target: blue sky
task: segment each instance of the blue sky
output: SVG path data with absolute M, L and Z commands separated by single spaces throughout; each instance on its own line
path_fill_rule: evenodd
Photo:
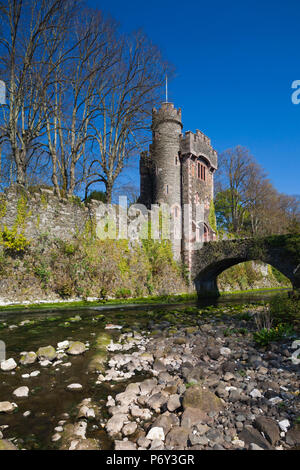
M 300 106 L 292 103 L 291 96 L 293 91 L 291 85 L 294 80 L 300 80 L 300 0 L 204 1 L 152 0 L 144 3 L 139 0 L 112 0 L 88 0 L 89 6 L 99 8 L 116 19 L 120 24 L 122 30 L 128 32 L 142 28 L 154 43 L 158 44 L 166 59 L 175 65 L 175 75 L 169 86 L 169 101 L 182 108 L 184 129 L 194 131 L 198 128 L 209 136 L 218 153 L 240 144 L 247 147 L 267 172 L 272 182 L 279 191 L 294 195 L 300 193 Z

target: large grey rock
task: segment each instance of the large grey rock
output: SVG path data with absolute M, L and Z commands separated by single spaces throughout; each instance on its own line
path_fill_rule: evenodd
M 131 422 L 126 424 L 125 424 L 122 429 L 122 433 L 124 436 L 128 436 L 134 434 L 136 432 L 137 428 L 137 423 L 133 422 Z
M 57 354 L 55 348 L 52 346 L 51 345 L 44 347 L 40 347 L 37 352 L 37 357 L 38 355 L 39 360 L 44 361 L 53 361 L 57 356 Z
M 168 412 L 165 413 L 157 417 L 152 426 L 153 427 L 159 427 L 163 428 L 165 436 L 168 433 L 173 426 L 179 425 L 179 418 L 174 414 L 172 414 Z
M 161 409 L 162 406 L 166 404 L 168 400 L 168 396 L 163 394 L 164 393 L 159 392 L 151 396 L 147 401 L 147 405 L 156 412 L 159 413 Z
M 184 427 L 190 428 L 199 424 L 202 424 L 207 422 L 208 416 L 205 412 L 199 409 L 195 408 L 186 408 L 183 413 L 181 417 L 181 425 Z
M 262 416 L 257 416 L 253 424 L 256 428 L 265 435 L 266 439 L 273 445 L 276 445 L 280 438 L 279 427 L 277 423 L 274 419 Z
M 181 407 L 180 396 L 181 395 L 175 394 L 171 394 L 169 398 L 167 403 L 167 407 L 170 412 L 172 412 L 176 410 Z
M 183 400 L 183 405 L 184 409 L 191 408 L 198 409 L 206 413 L 213 411 L 219 412 L 223 409 L 223 405 L 220 399 L 212 392 L 206 388 L 200 385 L 193 385 L 187 389 L 184 395 Z
M 268 441 L 261 435 L 259 431 L 251 426 L 245 426 L 245 427 L 238 435 L 239 439 L 243 441 L 249 448 L 250 444 L 255 444 L 257 445 L 263 449 L 267 450 L 271 450 L 273 448 L 272 447 Z
M 126 414 L 119 413 L 114 415 L 107 421 L 106 426 L 106 431 L 112 436 L 118 434 L 122 430 L 124 423 L 124 422 L 128 420 L 127 414 Z
M 293 428 L 289 429 L 286 435 L 286 443 L 292 446 L 300 446 L 300 425 L 296 424 Z
M 78 355 L 82 354 L 86 351 L 86 347 L 85 344 L 79 341 L 73 341 L 75 342 L 71 342 L 69 347 L 66 352 L 71 355 Z
M 167 447 L 173 449 L 171 448 L 177 447 L 181 449 L 184 449 L 187 445 L 188 438 L 190 430 L 188 428 L 181 426 L 174 426 L 169 432 L 166 437 L 166 441 L 165 442 Z

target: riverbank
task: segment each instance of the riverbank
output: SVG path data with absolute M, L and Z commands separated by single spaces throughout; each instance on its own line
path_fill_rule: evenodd
M 173 304 L 185 302 L 196 302 L 198 297 L 196 293 L 191 293 L 187 294 L 167 295 L 157 296 L 153 296 L 133 298 L 123 299 L 108 299 L 104 301 L 99 299 L 83 300 L 78 298 L 66 300 L 60 299 L 50 302 L 48 300 L 40 299 L 33 303 L 27 302 L 26 301 L 22 302 L 8 303 L 4 305 L 0 303 L 0 312 L 23 310 L 30 310 L 35 309 L 39 310 L 48 309 L 70 309 L 99 307 L 108 308 L 117 308 L 125 305 L 134 307 L 137 305 L 160 305 Z M 230 292 L 220 292 L 220 296 L 228 298 L 231 296 L 243 295 L 247 294 L 256 295 L 254 294 L 260 295 L 278 292 L 283 292 L 291 290 L 287 287 L 276 287 L 272 288 L 267 288 L 243 290 L 238 290 Z

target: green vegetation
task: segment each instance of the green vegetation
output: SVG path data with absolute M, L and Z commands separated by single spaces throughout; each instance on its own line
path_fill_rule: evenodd
M 291 287 L 290 281 L 281 273 L 272 267 L 268 267 L 268 271 L 267 275 L 263 275 L 262 270 L 259 268 L 264 264 L 258 261 L 255 262 L 249 261 L 247 262 L 238 264 L 226 270 L 218 276 L 218 282 L 219 290 L 225 294 L 224 290 L 230 288 L 230 293 L 234 292 L 236 293 L 244 291 L 254 291 L 264 285 L 268 288 Z
M 87 204 L 91 202 L 91 200 L 95 200 L 100 201 L 104 203 L 106 203 L 106 196 L 105 192 L 101 191 L 93 190 L 85 200 L 85 204 Z
M 291 324 L 298 328 L 300 325 L 300 300 L 296 298 L 289 297 L 280 295 L 276 295 L 270 302 L 270 314 L 274 324 L 278 325 L 282 323 Z
M 281 324 L 277 326 L 276 327 L 267 329 L 268 328 L 262 328 L 262 329 L 258 331 L 253 333 L 253 337 L 255 342 L 261 346 L 267 346 L 270 342 L 282 340 L 282 339 L 291 335 L 294 331 L 293 325 Z
M 213 198 L 210 203 L 209 214 L 208 221 L 210 226 L 215 233 L 217 233 L 217 223 L 215 209 Z
M 266 346 L 273 341 L 279 341 L 287 337 L 292 336 L 298 331 L 299 333 L 300 319 L 300 300 L 295 298 L 291 298 L 282 295 L 278 295 L 271 299 L 271 300 L 267 311 L 263 312 L 257 322 L 258 329 L 253 334 L 254 341 L 261 346 Z
M 5 226 L 4 227 L 0 234 L 0 242 L 4 247 L 8 253 L 12 254 L 24 252 L 29 247 L 30 243 L 22 233 L 17 233 L 17 228 L 10 229 Z

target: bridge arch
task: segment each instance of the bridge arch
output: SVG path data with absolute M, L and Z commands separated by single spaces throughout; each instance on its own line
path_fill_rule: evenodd
M 242 263 L 247 261 L 258 260 L 271 265 L 286 276 L 292 283 L 293 288 L 300 289 L 300 235 L 282 235 L 270 237 L 234 240 L 226 240 L 218 242 L 211 242 L 205 243 L 201 249 L 192 253 L 192 264 L 191 275 L 196 289 L 199 295 L 206 295 L 207 293 L 218 295 L 217 277 L 225 270 L 237 264 Z

